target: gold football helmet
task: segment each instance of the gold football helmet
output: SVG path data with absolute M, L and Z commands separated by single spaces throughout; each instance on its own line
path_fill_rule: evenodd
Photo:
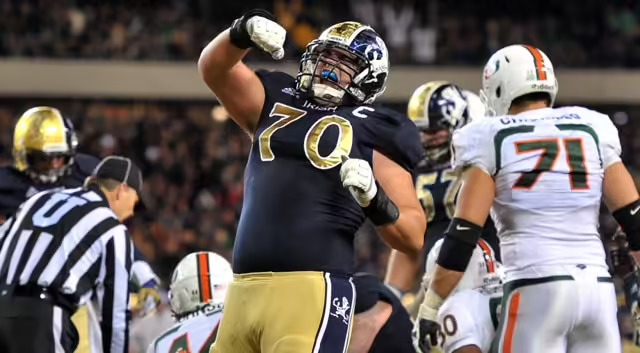
M 64 175 L 70 171 L 70 167 L 73 163 L 75 152 L 78 142 L 72 123 L 67 119 L 56 109 L 51 107 L 39 106 L 30 109 L 23 113 L 16 124 L 14 132 L 13 149 L 14 165 L 16 169 L 28 175 L 37 183 L 55 183 Z
M 420 130 L 422 143 L 425 151 L 426 162 L 435 165 L 440 165 L 448 162 L 450 158 L 450 144 L 453 131 L 465 125 L 470 121 L 467 97 L 459 87 L 447 81 L 432 81 L 418 87 L 410 98 L 407 114 Z

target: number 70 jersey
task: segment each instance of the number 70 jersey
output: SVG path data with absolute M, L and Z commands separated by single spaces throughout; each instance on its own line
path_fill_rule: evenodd
M 607 115 L 581 107 L 563 107 L 532 110 L 516 115 L 488 118 L 474 122 L 455 132 L 453 138 L 453 168 L 458 171 L 470 165 L 479 168 L 494 178 L 496 192 L 491 214 L 497 228 L 501 246 L 502 258 L 506 271 L 516 275 L 515 271 L 534 265 L 579 264 L 605 266 L 605 256 L 598 232 L 598 214 L 602 196 L 602 182 L 605 169 L 620 160 L 621 148 L 617 130 Z

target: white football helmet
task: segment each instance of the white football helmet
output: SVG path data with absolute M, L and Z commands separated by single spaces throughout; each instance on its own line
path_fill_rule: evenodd
M 188 255 L 182 259 L 176 267 L 172 275 L 169 296 L 171 309 L 175 315 L 182 315 L 194 311 L 207 304 L 218 305 L 224 303 L 225 298 L 228 286 L 233 278 L 233 274 L 231 266 L 227 260 L 218 254 L 211 252 L 196 252 Z
M 558 85 L 552 63 L 545 53 L 534 47 L 527 45 L 512 45 L 501 49 L 492 55 L 485 66 L 482 81 L 482 88 L 479 93 L 487 110 L 487 116 L 506 115 L 514 99 L 527 94 L 540 92 L 549 94 L 552 107 L 558 91 Z
M 492 293 L 501 288 L 504 274 L 502 267 L 495 258 L 495 253 L 488 243 L 480 239 L 477 244 L 466 270 L 462 278 L 452 293 L 464 290 L 477 289 Z M 434 245 L 427 256 L 425 273 L 423 281 L 425 288 L 429 286 L 431 279 L 434 274 L 436 266 L 436 261 L 439 255 L 444 239 L 440 239 Z

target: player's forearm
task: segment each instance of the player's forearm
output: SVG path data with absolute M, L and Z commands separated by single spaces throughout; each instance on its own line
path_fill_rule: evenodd
M 378 227 L 381 236 L 389 246 L 395 249 L 411 256 L 416 256 L 422 249 L 424 240 L 424 236 L 426 229 L 426 220 L 424 213 L 421 209 L 417 210 L 412 207 L 399 207 L 399 214 L 398 218 L 394 223 Z
M 430 282 L 424 301 L 421 307 L 421 312 L 430 312 L 429 316 L 433 316 L 433 313 L 437 311 L 444 300 L 448 297 L 458 284 L 468 266 L 479 238 L 482 231 L 482 227 L 478 225 L 456 217 L 451 222 L 445 233 L 445 237 L 436 261 L 436 266 L 433 277 Z
M 417 270 L 418 270 L 420 256 L 421 252 L 418 252 L 412 255 L 406 254 L 394 249 L 392 250 L 390 255 L 385 279 L 385 283 L 400 291 L 405 292 L 411 290 Z
M 364 353 L 369 352 L 378 333 L 387 322 L 393 311 L 391 304 L 383 301 L 378 301 L 372 308 L 362 313 L 355 315 L 352 333 L 347 353 Z
M 418 317 L 421 318 L 427 318 L 434 321 L 440 308 L 446 299 L 455 288 L 463 276 L 464 272 L 460 272 L 455 270 L 449 270 L 437 264 L 433 277 L 430 282 L 429 287 L 426 292 L 423 300 L 419 308 Z
M 198 69 L 203 80 L 210 86 L 214 85 L 219 78 L 230 73 L 234 66 L 239 65 L 244 65 L 241 61 L 243 57 L 247 54 L 248 49 L 241 49 L 231 43 L 229 30 L 225 30 L 213 39 L 203 50 L 198 61 Z
M 439 265 L 436 265 L 436 269 L 433 277 L 430 283 L 430 289 L 428 290 L 433 290 L 440 298 L 446 299 L 451 293 L 455 288 L 463 276 L 464 272 L 460 272 L 455 270 L 450 270 L 443 267 Z

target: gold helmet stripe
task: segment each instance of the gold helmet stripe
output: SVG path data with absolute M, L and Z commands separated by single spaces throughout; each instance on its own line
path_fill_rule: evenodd
M 355 36 L 364 30 L 372 28 L 362 24 L 358 22 L 350 21 L 335 24 L 328 28 L 320 35 L 319 39 L 324 40 L 333 40 L 344 44 L 349 45 Z
M 412 95 L 409 101 L 407 113 L 408 116 L 412 121 L 417 122 L 421 121 L 428 124 L 428 117 L 429 113 L 428 108 L 431 97 L 436 90 L 442 86 L 450 84 L 450 82 L 444 81 L 431 81 L 418 87 Z

